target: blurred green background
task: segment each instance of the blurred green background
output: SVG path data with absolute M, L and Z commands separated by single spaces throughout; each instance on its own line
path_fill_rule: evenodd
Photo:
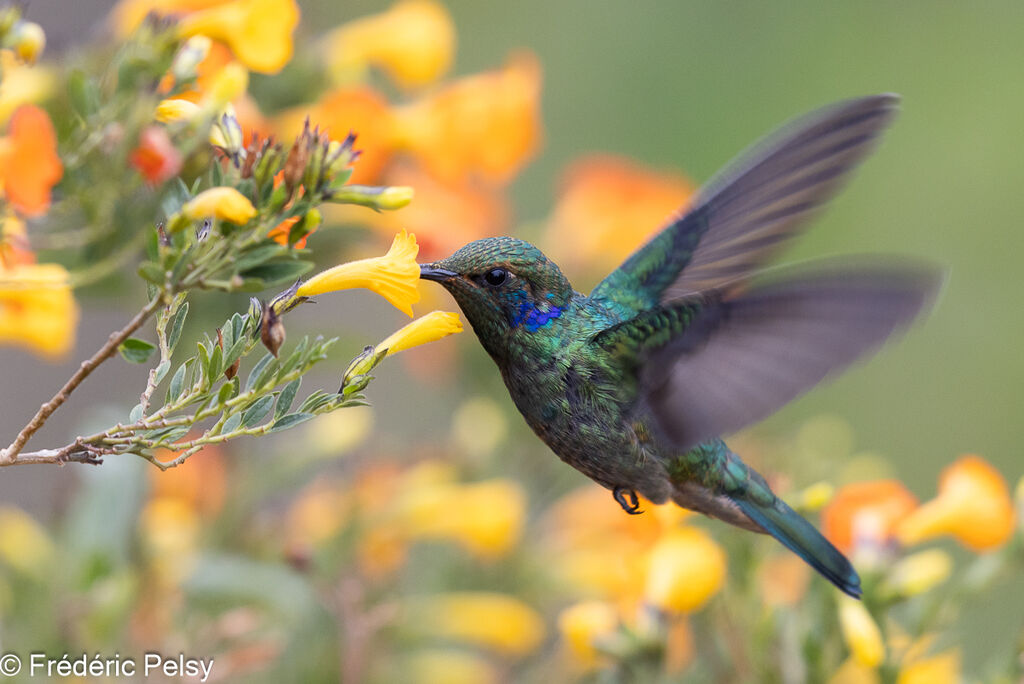
M 877 357 L 787 407 L 756 430 L 763 434 L 788 434 L 810 415 L 835 412 L 851 423 L 856 450 L 879 453 L 922 499 L 930 497 L 938 471 L 960 453 L 979 452 L 1015 483 L 1022 472 L 1024 357 L 1018 346 L 1024 332 L 1024 309 L 1018 263 L 1024 250 L 1024 162 L 1024 4 L 1019 2 L 683 3 L 520 0 L 510 3 L 450 0 L 459 40 L 454 75 L 468 74 L 498 66 L 509 52 L 522 46 L 538 54 L 544 73 L 542 102 L 545 139 L 542 151 L 512 185 L 514 208 L 524 237 L 537 236 L 530 226 L 546 217 L 554 204 L 560 171 L 579 154 L 595 151 L 614 152 L 662 169 L 680 170 L 699 184 L 738 152 L 787 119 L 841 98 L 890 90 L 903 96 L 903 112 L 879 149 L 829 210 L 783 259 L 796 260 L 838 253 L 901 253 L 929 259 L 947 268 L 948 278 L 933 314 Z M 469 333 L 441 344 L 457 344 L 479 372 L 464 379 L 465 387 L 411 388 L 400 364 L 383 367 L 370 391 L 383 444 L 390 444 L 381 426 L 429 444 L 458 399 L 483 390 L 514 411 L 490 362 Z M 1010 643 L 1024 608 L 1024 580 L 972 608 L 964 618 L 967 667 Z M 45 399 L 66 369 L 16 369 L 0 387 L 4 435 L 21 424 L 24 407 Z M 560 463 L 517 421 L 515 445 L 502 467 L 511 474 L 547 473 L 553 495 L 584 479 Z M 354 350 L 395 328 L 404 320 L 367 296 L 354 295 L 344 302 L 323 304 L 316 321 L 373 311 L 373 321 L 342 343 Z M 76 474 L 62 469 L 56 490 L 53 471 L 4 473 L 1 496 L 40 511 L 38 492 L 50 492 L 44 500 L 58 505 Z M 301 36 L 386 7 L 382 2 L 302 0 Z M 31 13 L 58 43 L 71 41 L 80 20 L 59 22 L 69 0 L 34 0 Z M 124 314 L 109 303 L 86 314 L 79 352 L 91 349 Z M 12 368 L 28 357 L 22 352 L 2 349 L 0 367 Z M 107 373 L 90 389 L 95 397 L 126 376 Z M 806 468 L 811 478 L 834 475 L 823 466 Z M 80 3 L 96 13 L 113 3 Z M 340 372 L 349 356 L 342 354 L 331 369 Z M 59 423 L 39 438 L 62 433 Z M 424 406 L 428 390 L 441 398 Z

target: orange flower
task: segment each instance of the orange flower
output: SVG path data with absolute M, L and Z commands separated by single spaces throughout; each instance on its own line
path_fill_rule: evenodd
M 353 167 L 352 184 L 372 184 L 380 181 L 380 174 L 393 152 L 392 114 L 387 102 L 380 94 L 368 87 L 358 86 L 335 90 L 327 94 L 311 107 L 306 106 L 290 109 L 276 119 L 275 127 L 281 138 L 287 139 L 301 134 L 307 117 L 334 139 L 342 139 L 351 131 L 358 134 L 358 144 L 361 151 L 358 164 Z
M 22 214 L 28 216 L 37 216 L 46 212 L 50 204 L 52 187 L 62 178 L 63 168 L 57 153 L 56 135 L 47 113 L 34 105 L 26 105 L 17 109 L 11 119 L 8 136 L 0 140 L 0 184 L 9 202 Z
M 0 259 L 0 344 L 20 344 L 50 359 L 59 359 L 66 355 L 73 347 L 79 311 L 71 291 L 67 272 L 62 266 L 55 264 L 6 264 Z
M 822 526 L 825 536 L 842 551 L 849 553 L 859 544 L 866 541 L 880 545 L 892 538 L 897 524 L 917 507 L 917 499 L 897 480 L 880 480 L 843 486 L 822 513 Z
M 140 133 L 139 144 L 130 154 L 130 162 L 143 176 L 151 186 L 158 186 L 178 174 L 181 169 L 183 160 L 180 152 L 175 148 L 168 135 L 166 129 L 160 126 L 148 126 Z
M 520 53 L 513 56 L 502 69 L 466 77 L 455 81 L 428 97 L 397 110 L 396 131 L 398 143 L 412 153 L 433 173 L 445 180 L 457 180 L 477 176 L 494 183 L 508 182 L 536 152 L 541 142 L 541 125 L 539 111 L 541 72 L 538 60 L 531 53 Z
M 548 224 L 547 244 L 549 251 L 559 262 L 603 273 L 615 267 L 663 225 L 668 217 L 685 205 L 693 195 L 694 187 L 685 177 L 676 173 L 655 171 L 627 159 L 610 155 L 595 154 L 581 158 L 569 166 L 563 174 L 560 197 Z
M 166 471 L 155 469 L 150 470 L 151 498 L 156 499 L 161 498 L 181 500 L 191 508 L 205 515 L 213 515 L 221 510 L 225 497 L 227 481 L 227 470 L 222 452 L 215 446 L 209 446 L 179 465 Z M 179 452 L 164 460 L 170 460 L 177 456 Z
M 947 533 L 974 551 L 984 551 L 1002 546 L 1012 535 L 1015 516 L 1007 482 L 999 472 L 978 455 L 966 455 L 943 471 L 940 477 L 938 496 L 923 505 L 900 523 L 896 533 L 903 544 L 915 544 Z

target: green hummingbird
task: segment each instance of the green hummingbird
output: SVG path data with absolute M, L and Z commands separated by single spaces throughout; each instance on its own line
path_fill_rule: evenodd
M 498 366 L 511 397 L 531 428 L 561 459 L 611 491 L 626 513 L 639 513 L 637 493 L 658 504 L 668 501 L 751 531 L 771 534 L 849 596 L 860 597 L 860 578 L 846 557 L 808 522 L 774 494 L 764 478 L 731 451 L 720 437 L 758 421 L 873 349 L 913 319 L 931 299 L 941 278 L 930 266 L 880 260 L 835 260 L 758 272 L 836 191 L 875 144 L 897 110 L 898 96 L 885 94 L 835 103 L 782 127 L 730 164 L 699 191 L 694 201 L 586 296 L 574 290 L 557 265 L 532 244 L 508 236 L 473 241 L 445 259 L 421 266 L 421 278 L 439 282 L 454 296 L 481 343 Z

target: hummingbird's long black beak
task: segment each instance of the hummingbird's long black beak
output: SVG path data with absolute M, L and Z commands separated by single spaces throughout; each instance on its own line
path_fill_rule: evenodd
M 420 266 L 420 278 L 433 281 L 442 282 L 455 278 L 458 274 L 452 271 L 436 267 L 431 264 L 424 264 Z

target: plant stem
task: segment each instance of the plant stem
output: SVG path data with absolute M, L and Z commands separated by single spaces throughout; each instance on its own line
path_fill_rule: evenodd
M 44 403 L 30 421 L 25 425 L 11 444 L 0 453 L 0 466 L 12 465 L 18 462 L 19 454 L 32 435 L 40 429 L 49 417 L 68 399 L 70 395 L 93 370 L 113 355 L 119 346 L 147 320 L 162 305 L 162 297 L 158 296 L 149 302 L 120 330 L 111 334 L 106 343 L 91 357 L 82 363 L 77 370 L 65 384 L 48 402 Z M 66 447 L 53 453 L 65 452 Z M 35 462 L 56 462 L 52 460 Z

